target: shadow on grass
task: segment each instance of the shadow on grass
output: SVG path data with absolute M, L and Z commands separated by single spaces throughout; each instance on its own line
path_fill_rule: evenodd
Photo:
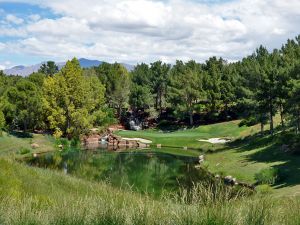
M 300 185 L 300 156 L 291 154 L 283 151 L 280 142 L 280 133 L 278 133 L 273 136 L 269 135 L 260 136 L 260 134 L 256 134 L 236 141 L 228 144 L 225 150 L 228 149 L 233 149 L 238 152 L 255 151 L 246 156 L 246 160 L 253 163 L 257 162 L 262 163 L 278 163 L 275 165 L 270 166 L 277 169 L 278 169 L 281 179 L 274 186 L 275 189 L 286 187 L 292 187 L 290 186 Z M 258 149 L 261 150 L 254 151 Z M 288 140 L 285 141 L 288 143 Z
M 9 134 L 10 135 L 14 136 L 18 138 L 33 138 L 33 137 L 32 133 L 20 131 L 10 131 Z

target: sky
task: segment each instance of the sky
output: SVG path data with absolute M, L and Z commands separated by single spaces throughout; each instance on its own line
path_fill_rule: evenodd
M 173 64 L 177 59 L 185 61 L 193 59 L 201 63 L 213 56 L 222 57 L 229 61 L 236 61 L 252 53 L 261 44 L 269 49 L 280 48 L 282 44 L 300 34 L 300 0 L 9 0 L 0 0 L 0 69 L 9 68 L 16 65 L 29 65 L 48 60 L 59 62 L 75 57 L 80 58 L 96 59 L 109 62 L 120 62 L 132 64 L 144 62 L 148 63 L 158 60 Z

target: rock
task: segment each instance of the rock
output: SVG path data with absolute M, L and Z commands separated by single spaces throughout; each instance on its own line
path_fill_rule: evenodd
M 237 183 L 236 178 L 234 178 L 231 176 L 227 176 L 224 178 L 224 182 L 231 185 L 235 185 Z
M 204 161 L 204 155 L 200 155 L 199 158 L 199 164 L 203 163 Z
M 201 164 L 205 161 L 202 159 L 201 158 L 198 162 L 200 163 L 198 164 Z
M 163 146 L 161 144 L 157 144 L 157 148 L 161 148 Z
M 146 148 L 147 146 L 147 144 L 139 142 L 138 143 L 138 147 L 141 148 Z
M 87 144 L 92 143 L 97 143 L 101 140 L 101 136 L 99 135 L 92 135 L 90 136 L 85 139 L 85 143 Z
M 125 140 L 120 140 L 122 141 L 118 141 L 118 146 L 127 146 L 127 141 Z
M 31 147 L 34 149 L 39 148 L 39 145 L 37 143 L 33 143 L 32 145 L 31 143 Z

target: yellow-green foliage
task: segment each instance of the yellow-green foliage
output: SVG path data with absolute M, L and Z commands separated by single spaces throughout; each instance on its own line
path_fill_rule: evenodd
M 49 121 L 51 129 L 56 129 L 58 128 L 66 134 L 74 136 L 78 136 L 83 133 L 86 132 L 94 125 L 96 117 L 95 115 L 99 116 L 99 112 L 102 108 L 104 100 L 104 93 L 105 89 L 97 77 L 93 76 L 85 77 L 77 59 L 72 60 L 67 62 L 65 67 L 63 67 L 61 71 L 52 77 L 50 76 L 45 79 L 43 87 L 44 105 L 48 121 Z

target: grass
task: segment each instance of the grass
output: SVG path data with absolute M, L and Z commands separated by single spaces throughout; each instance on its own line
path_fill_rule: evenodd
M 273 168 L 278 170 L 282 177 L 282 179 L 276 184 L 272 186 L 275 194 L 279 196 L 296 195 L 300 195 L 300 158 L 299 156 L 286 153 L 281 150 L 281 146 L 276 143 L 277 136 L 273 137 L 269 136 L 261 137 L 257 135 L 254 135 L 238 141 L 229 146 L 227 150 L 206 155 L 207 160 L 206 164 L 209 170 L 216 173 L 225 173 L 225 175 L 231 175 L 237 177 L 237 179 L 253 183 L 255 182 L 255 174 L 261 170 L 267 168 Z
M 17 154 L 16 156 L 18 157 L 18 153 L 22 148 L 30 150 L 30 154 L 34 153 L 47 152 L 55 150 L 52 137 L 48 135 L 38 134 L 24 134 L 21 132 L 15 132 L 11 134 L 4 132 L 3 133 L 3 134 L 0 138 L 0 156 L 2 155 L 13 154 Z M 35 149 L 33 149 L 30 145 L 34 143 L 39 145 L 39 147 Z M 23 157 L 29 154 L 26 154 L 21 157 Z
M 215 201 L 211 202 L 215 195 L 210 189 L 202 188 L 194 192 L 193 202 L 187 204 L 184 195 L 179 198 L 171 196 L 155 200 L 147 196 L 115 188 L 104 182 L 94 182 L 72 177 L 56 171 L 29 167 L 15 161 L 10 155 L 25 157 L 17 153 L 21 147 L 31 149 L 30 155 L 34 152 L 54 150 L 52 139 L 48 136 L 37 134 L 27 137 L 22 137 L 18 134 L 11 135 L 5 134 L 0 139 L 0 224 L 112 224 L 229 224 L 235 225 L 270 224 L 300 224 L 300 200 L 297 196 L 300 192 L 300 157 L 289 155 L 281 151 L 274 137 L 269 136 L 261 137 L 256 134 L 260 127 L 238 127 L 238 121 L 234 121 L 186 130 L 182 130 L 169 133 L 162 133 L 156 130 L 134 132 L 128 131 L 122 131 L 117 134 L 128 137 L 138 137 L 152 140 L 154 144 L 160 144 L 171 147 L 152 150 L 174 154 L 197 156 L 201 150 L 214 150 L 213 154 L 206 154 L 205 165 L 210 171 L 236 177 L 240 180 L 253 183 L 255 174 L 265 168 L 275 168 L 283 173 L 285 179 L 273 186 L 273 195 L 245 197 L 234 200 L 226 200 L 219 198 Z M 213 138 L 216 137 L 225 137 L 232 138 L 236 140 L 228 145 L 213 145 L 196 141 L 201 138 Z M 36 143 L 40 146 L 37 150 L 31 148 L 31 143 Z M 263 187 L 263 192 L 269 192 L 268 187 Z M 182 146 L 189 146 L 189 150 L 183 150 Z M 279 198 L 273 198 L 275 194 Z
M 300 220 L 299 212 L 300 206 L 299 200 L 287 198 L 280 201 L 267 198 L 242 198 L 238 200 L 224 200 L 220 198 L 211 203 L 212 193 L 208 189 L 195 192 L 193 203 L 187 204 L 184 197 L 178 199 L 170 197 L 159 200 L 154 200 L 146 196 L 114 188 L 104 183 L 95 183 L 68 176 L 58 172 L 36 168 L 31 168 L 8 159 L 1 158 L 0 163 L 0 224 L 69 224 L 185 224 L 230 224 L 234 225 L 271 224 L 297 224 Z
M 175 131 L 173 132 L 165 132 L 155 129 L 151 130 L 139 131 L 119 131 L 115 133 L 123 137 L 127 137 L 131 138 L 135 137 L 147 139 L 152 141 L 154 146 L 160 144 L 164 147 L 175 147 L 182 148 L 185 146 L 189 148 L 201 150 L 212 150 L 219 149 L 225 146 L 218 144 L 218 145 L 205 142 L 199 142 L 198 139 L 221 138 L 227 138 L 234 139 L 245 136 L 253 134 L 257 132 L 257 126 L 249 128 L 247 127 L 239 127 L 238 125 L 239 121 L 231 121 L 217 124 L 201 126 L 196 128 Z
M 152 151 L 157 151 L 167 153 L 180 155 L 197 156 L 208 150 L 212 150 L 213 154 L 207 153 L 205 165 L 209 171 L 217 174 L 230 175 L 235 177 L 240 181 L 251 183 L 256 183 L 255 176 L 260 170 L 268 168 L 278 169 L 284 178 L 272 186 L 275 196 L 300 195 L 300 157 L 288 154 L 281 151 L 281 146 L 276 144 L 276 140 L 277 136 L 273 137 L 266 135 L 262 138 L 258 133 L 260 128 L 259 125 L 248 127 L 238 127 L 239 121 L 233 121 L 222 123 L 198 127 L 193 129 L 183 130 L 167 133 L 163 133 L 158 130 L 136 131 L 120 131 L 116 134 L 126 137 L 137 137 L 152 140 L 154 146 L 159 143 L 163 146 L 173 146 L 159 149 L 154 147 Z M 196 141 L 199 139 L 217 138 L 215 137 L 223 137 L 232 138 L 234 141 L 228 145 L 216 144 L 215 145 Z M 188 146 L 189 150 L 183 150 L 183 146 Z M 276 117 L 274 122 L 279 123 L 278 118 Z

